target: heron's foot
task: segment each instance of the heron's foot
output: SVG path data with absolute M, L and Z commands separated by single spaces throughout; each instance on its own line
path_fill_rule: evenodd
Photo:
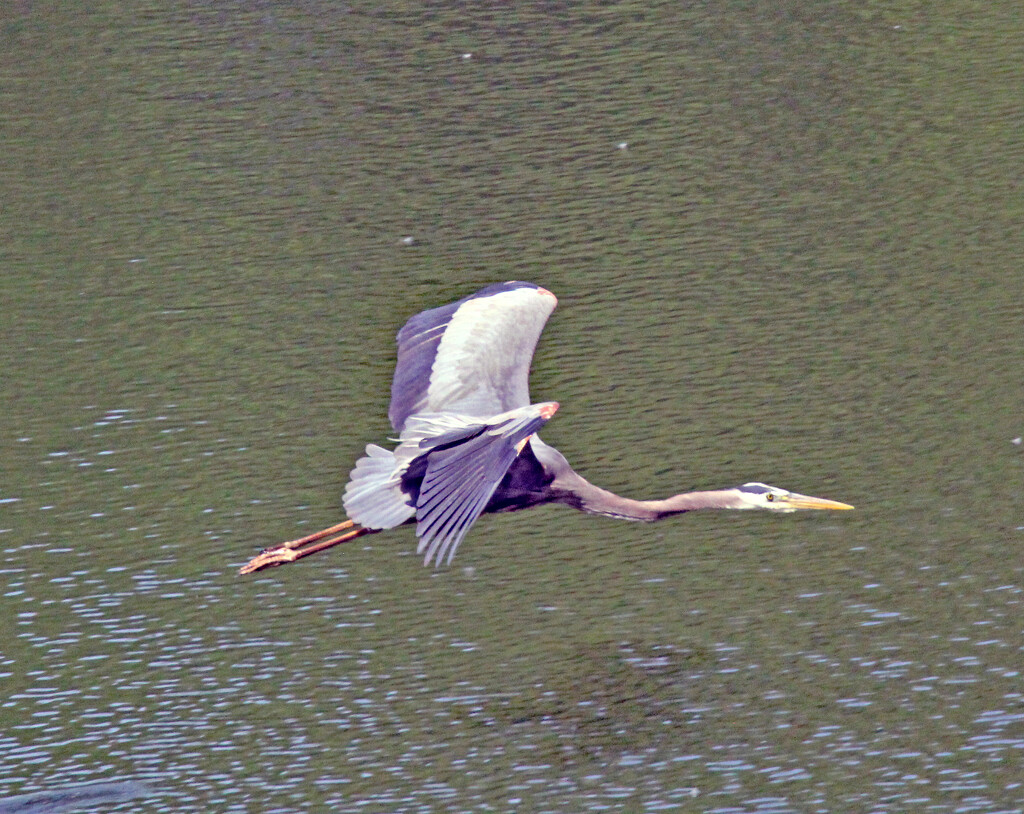
M 299 539 L 289 541 L 264 550 L 239 570 L 241 576 L 267 568 L 290 563 L 307 556 L 367 534 L 372 533 L 377 530 L 362 528 L 351 528 L 355 525 L 353 521 L 349 520 Z M 329 536 L 343 529 L 352 529 L 334 537 Z
M 244 575 L 264 569 L 281 565 L 294 561 L 300 557 L 300 553 L 297 549 L 288 547 L 288 542 L 279 546 L 266 549 L 251 560 L 239 570 L 239 574 Z

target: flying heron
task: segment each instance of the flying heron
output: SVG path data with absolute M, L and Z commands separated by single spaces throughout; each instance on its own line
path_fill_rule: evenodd
M 239 571 L 244 574 L 287 563 L 370 533 L 415 521 L 419 554 L 425 554 L 425 564 L 449 562 L 466 533 L 481 513 L 514 511 L 548 503 L 562 503 L 588 513 L 629 520 L 652 521 L 698 509 L 761 509 L 784 513 L 802 509 L 852 510 L 846 503 L 802 495 L 755 481 L 731 488 L 683 493 L 660 500 L 633 500 L 594 486 L 573 470 L 562 454 L 535 434 L 558 411 L 558 402 L 529 403 L 528 374 L 535 345 L 558 300 L 551 292 L 532 283 L 514 281 L 491 285 L 459 301 L 414 315 L 397 334 L 398 358 L 392 386 L 389 418 L 399 443 L 393 451 L 371 444 L 353 470 L 342 499 L 348 520 L 313 534 L 264 550 Z

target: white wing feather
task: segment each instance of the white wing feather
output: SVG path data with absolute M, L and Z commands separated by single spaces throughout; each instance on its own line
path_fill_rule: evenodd
M 542 329 L 557 303 L 553 294 L 530 283 L 510 282 L 491 286 L 456 303 L 423 312 L 411 318 L 398 334 L 398 360 L 392 386 L 392 398 L 389 414 L 393 427 L 401 432 L 409 416 L 427 413 L 453 413 L 482 417 L 492 416 L 530 404 L 528 381 L 530 363 Z
M 544 290 L 523 288 L 466 301 L 453 316 L 441 340 L 431 373 L 427 394 L 428 412 L 448 411 L 475 416 L 491 416 L 530 404 L 528 378 L 533 354 L 542 330 L 556 303 L 553 295 L 539 293 Z

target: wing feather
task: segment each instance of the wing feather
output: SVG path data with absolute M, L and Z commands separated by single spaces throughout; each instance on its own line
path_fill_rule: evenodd
M 544 325 L 557 303 L 555 296 L 533 284 L 513 281 L 490 286 L 457 302 L 420 313 L 411 318 L 397 335 L 398 359 L 393 380 L 389 418 L 394 429 L 401 432 L 410 416 L 419 413 L 453 413 L 481 417 L 494 416 L 529 404 L 528 374 L 533 353 Z
M 489 423 L 468 423 L 460 430 L 451 430 L 435 437 L 425 438 L 418 443 L 421 449 L 427 450 L 427 464 L 416 503 L 417 534 L 419 538 L 418 553 L 425 553 L 425 564 L 432 560 L 438 565 L 446 556 L 449 563 L 466 533 L 485 508 L 497 487 L 518 455 L 517 445 L 538 430 L 552 413 L 546 410 L 544 405 L 533 405 L 496 418 Z

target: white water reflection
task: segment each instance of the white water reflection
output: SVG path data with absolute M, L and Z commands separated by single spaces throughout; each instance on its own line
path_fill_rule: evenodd
M 0 739 L 0 792 L 9 794 L 92 780 L 112 771 L 142 779 L 162 791 L 145 802 L 149 810 L 294 811 L 376 807 L 398 812 L 440 807 L 457 812 L 512 805 L 538 810 L 599 811 L 626 805 L 645 811 L 672 810 L 699 793 L 703 811 L 780 812 L 871 803 L 876 812 L 945 805 L 946 795 L 959 795 L 962 810 L 991 811 L 1022 794 L 1010 770 L 1021 754 L 1017 653 L 1010 645 L 1020 589 L 1003 578 L 972 594 L 972 606 L 926 648 L 915 646 L 920 613 L 870 579 L 861 583 L 878 601 L 848 601 L 829 590 L 796 589 L 794 610 L 775 614 L 808 625 L 829 614 L 841 620 L 816 649 L 791 649 L 739 635 L 721 638 L 705 652 L 664 642 L 563 643 L 566 652 L 531 685 L 505 682 L 500 641 L 442 629 L 407 627 L 419 614 L 415 596 L 395 593 L 386 573 L 367 572 L 360 561 L 327 561 L 326 573 L 308 568 L 297 581 L 268 577 L 240 582 L 216 540 L 237 541 L 246 523 L 223 516 L 200 496 L 192 514 L 208 527 L 204 550 L 174 537 L 165 506 L 150 503 L 152 476 L 169 465 L 244 455 L 246 444 L 163 405 L 155 416 L 144 408 L 103 412 L 104 420 L 80 425 L 90 441 L 42 454 L 32 499 L 13 503 L 3 562 L 3 594 L 12 628 L 0 668 L 10 689 L 0 705 L 5 722 Z M 673 589 L 673 581 L 637 572 L 635 583 L 652 591 Z M 487 591 L 486 577 L 476 572 L 458 584 L 460 592 Z M 456 572 L 415 572 L 427 584 L 454 584 Z M 560 600 L 539 613 L 570 618 L 574 602 Z M 937 584 L 966 584 L 935 568 L 928 572 Z M 246 495 L 249 506 L 274 505 L 269 497 Z M 710 616 L 692 607 L 679 611 L 684 620 Z M 118 461 L 117 467 L 80 466 L 98 460 Z M 140 469 L 130 447 L 150 463 Z M 453 658 L 465 675 L 452 677 Z

